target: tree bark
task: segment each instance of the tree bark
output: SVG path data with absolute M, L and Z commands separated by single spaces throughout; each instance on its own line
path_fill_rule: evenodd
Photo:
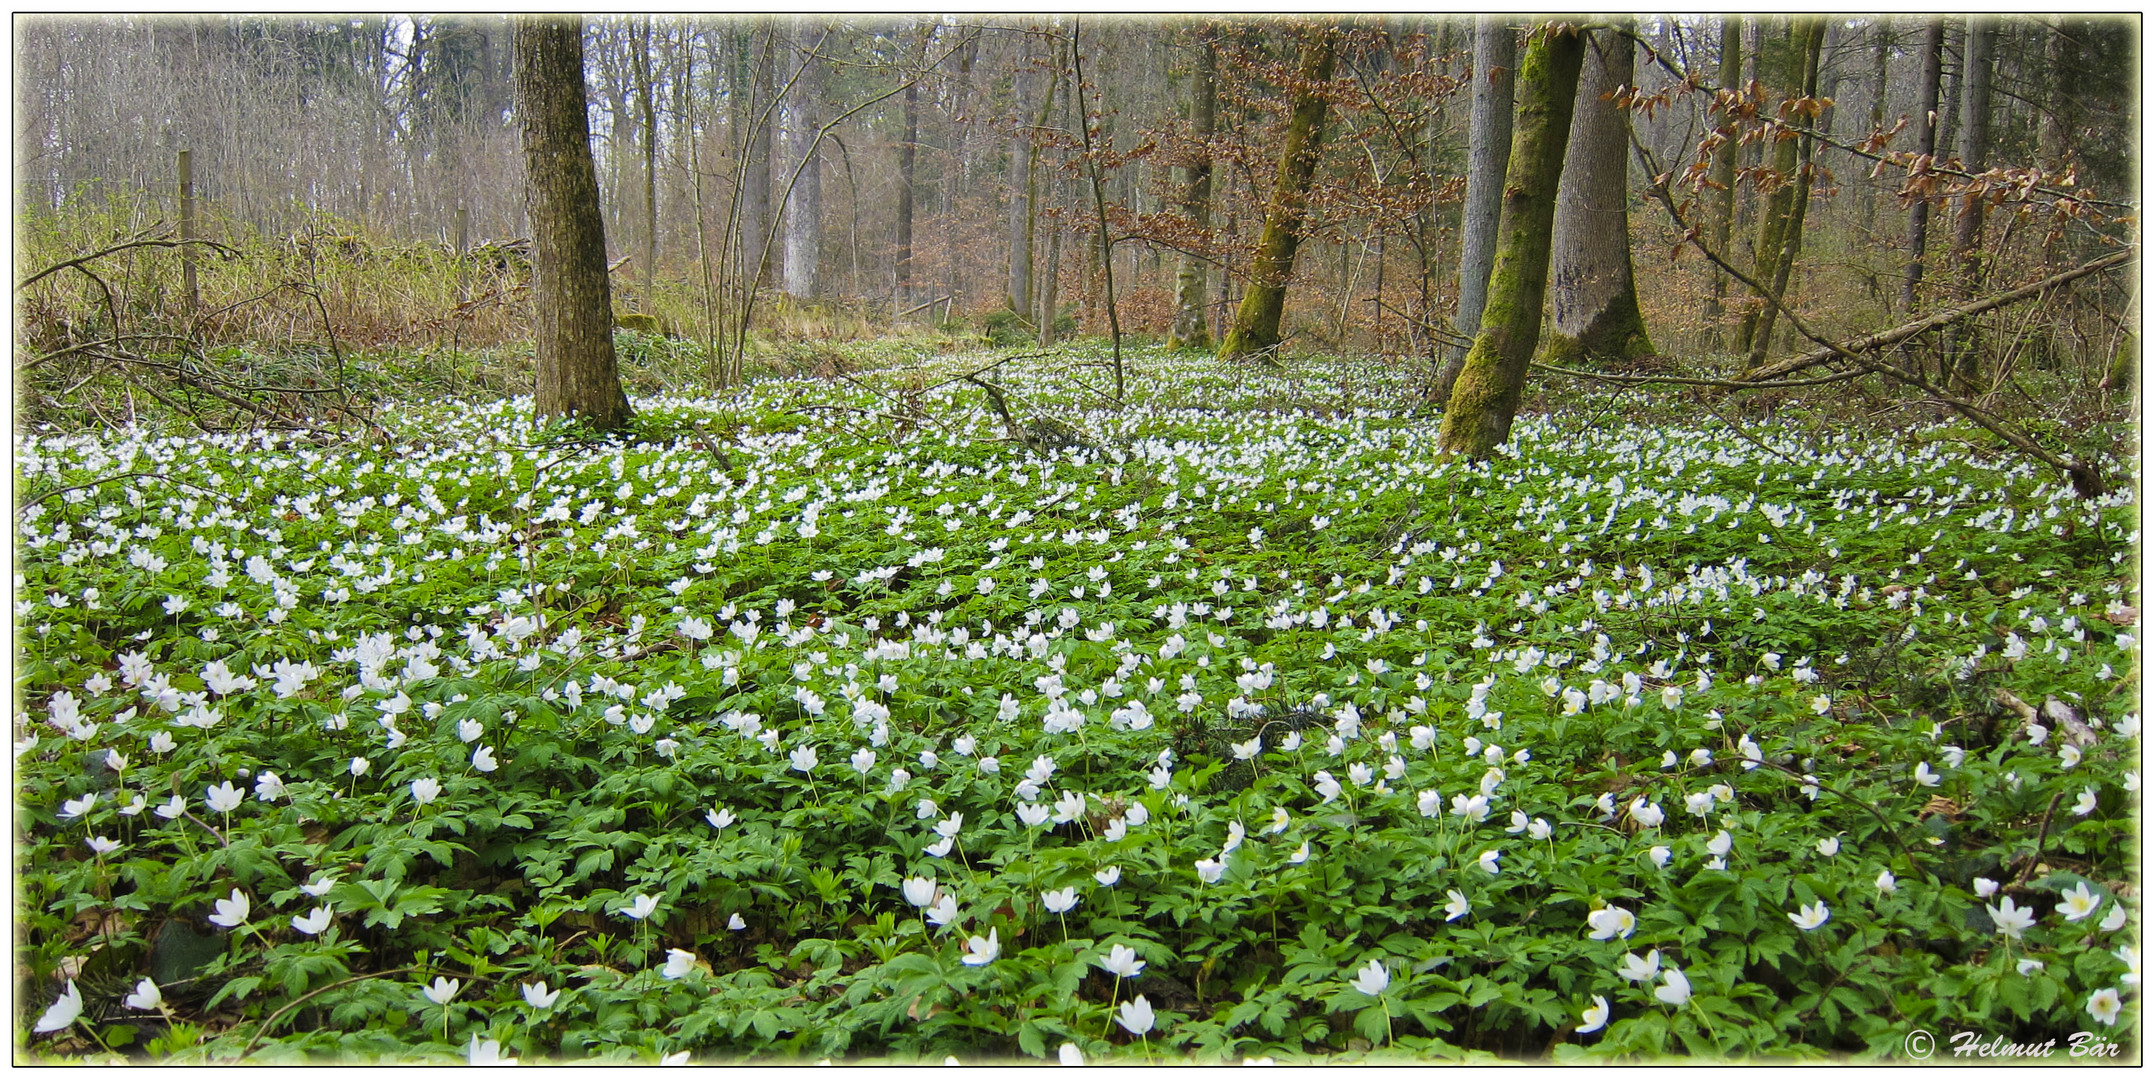
M 1011 138 L 1009 157 L 1011 201 L 1007 236 L 1009 253 L 1006 302 L 1010 311 L 1029 318 L 1033 308 L 1033 260 L 1037 220 L 1039 147 L 1036 138 L 1038 130 L 1046 125 L 1045 106 L 1036 113 L 1034 99 L 1045 95 L 1038 89 L 1042 75 L 1029 66 L 1030 57 L 1019 57 L 1020 68 L 1013 76 L 1014 109 L 1021 125 Z M 1053 93 L 1051 80 L 1045 93 Z
M 1179 256 L 1176 275 L 1177 306 L 1167 343 L 1168 348 L 1211 349 L 1213 341 L 1207 310 L 1206 263 L 1185 252 Z M 1199 24 L 1193 31 L 1196 60 L 1192 78 L 1191 103 L 1192 139 L 1208 145 L 1215 131 L 1216 48 L 1210 28 Z M 1209 146 L 1200 144 L 1185 167 L 1182 208 L 1199 234 L 1208 231 L 1212 186 L 1212 164 Z
M 765 115 L 775 91 L 776 27 L 771 19 L 759 19 L 760 43 L 743 51 L 744 78 L 737 85 L 752 89 L 740 114 L 745 125 L 746 176 L 743 184 L 741 221 L 742 265 L 741 277 L 744 282 L 766 282 L 770 280 L 769 252 L 765 242 L 771 220 L 771 187 L 773 130 Z
M 1112 366 L 1116 401 L 1125 399 L 1125 372 L 1121 346 L 1121 331 L 1116 303 L 1113 268 L 1113 237 L 1110 229 L 1099 161 L 1095 154 L 1092 119 L 1087 98 L 1079 35 L 1081 22 L 1072 18 L 1070 44 L 1072 64 L 1074 101 L 1077 107 L 1078 120 L 1096 211 L 1098 231 L 1098 250 L 1103 282 L 1105 308 L 1111 336 Z
M 1225 360 L 1268 352 L 1278 347 L 1285 293 L 1305 219 L 1306 201 L 1320 152 L 1326 100 L 1315 87 L 1330 80 L 1336 59 L 1337 28 L 1326 27 L 1313 31 L 1302 46 L 1292 112 L 1257 253 L 1243 300 L 1223 341 L 1219 355 Z
M 903 98 L 903 137 L 898 148 L 898 181 L 894 246 L 893 313 L 902 312 L 914 305 L 913 208 L 919 122 L 919 82 L 915 80 L 907 85 Z M 920 52 L 924 61 L 928 36 L 933 32 L 930 26 L 922 26 L 919 31 L 921 40 Z
M 1490 275 L 1496 256 L 1496 241 L 1512 135 L 1518 32 L 1504 17 L 1483 15 L 1476 18 L 1473 52 L 1468 171 L 1461 225 L 1462 237 L 1455 328 L 1469 339 L 1478 333 L 1486 303 Z M 1440 405 L 1448 402 L 1466 358 L 1467 346 L 1448 348 L 1448 357 L 1431 390 L 1430 401 Z
M 1761 67 L 1763 46 L 1771 27 L 1785 22 L 1785 17 L 1757 16 L 1742 21 L 1742 64 L 1741 85 L 1747 95 L 1751 85 L 1770 77 Z M 1746 247 L 1752 244 L 1751 232 L 1757 218 L 1761 201 L 1754 189 L 1739 193 L 1734 221 L 1734 231 Z M 1738 148 L 1738 170 L 1748 173 L 1764 163 L 1765 143 L 1751 140 Z
M 641 144 L 643 171 L 644 234 L 642 275 L 643 285 L 641 301 L 648 310 L 652 304 L 658 246 L 658 217 L 656 160 L 658 137 L 654 82 L 651 64 L 653 27 L 649 14 L 642 17 L 641 34 L 631 38 L 631 63 L 641 122 L 639 140 Z
M 1998 25 L 1994 19 L 1971 16 L 1965 35 L 1961 83 L 1962 99 L 1959 156 L 1964 170 L 1979 173 L 1986 169 L 1991 129 L 1991 105 L 1994 70 L 1993 58 Z M 1961 200 L 1953 227 L 1952 258 L 1961 291 L 1965 297 L 1977 296 L 1983 274 L 1981 244 L 1986 202 L 1980 197 Z M 1956 326 L 1948 338 L 1947 354 L 1952 360 L 1958 389 L 1965 393 L 1975 391 L 1979 365 L 1977 335 L 1973 326 Z
M 1520 107 L 1513 138 L 1494 263 L 1482 325 L 1466 358 L 1439 433 L 1440 453 L 1485 457 L 1508 438 L 1540 331 L 1550 260 L 1553 217 L 1585 47 L 1585 36 L 1572 27 L 1545 25 L 1532 33 L 1519 70 Z
M 632 410 L 619 381 L 612 336 L 612 315 L 599 196 L 589 139 L 580 24 L 575 18 L 519 17 L 514 33 L 516 106 L 527 173 L 526 198 L 533 232 L 531 309 L 535 346 L 535 411 L 539 419 L 575 419 L 603 431 L 625 427 Z
M 1709 232 L 1715 251 L 1727 253 L 1737 210 L 1736 167 L 1741 148 L 1733 139 L 1717 148 L 1711 175 L 1716 191 Z M 1720 65 L 1718 74 L 1723 88 L 1737 91 L 1742 75 L 1742 19 L 1736 16 L 1725 16 L 1720 21 Z M 1725 272 L 1716 266 L 1711 276 L 1709 296 L 1705 308 L 1706 329 L 1704 337 L 1708 350 L 1719 351 L 1724 345 L 1725 296 L 1729 280 Z
M 1050 231 L 1047 250 L 1038 289 L 1040 304 L 1037 326 L 1037 344 L 1043 347 L 1051 345 L 1057 340 L 1058 299 L 1062 230 L 1058 222 Z
M 1943 18 L 1932 18 L 1926 25 L 1924 38 L 1919 50 L 1920 72 L 1913 122 L 1916 126 L 1915 153 L 1927 159 L 1936 153 L 1937 133 L 1936 115 L 1941 75 L 1944 33 Z M 1902 312 L 1911 314 L 1917 309 L 1919 288 L 1924 272 L 1924 258 L 1930 209 L 1929 200 L 1917 199 L 1910 209 L 1906 246 L 1908 261 L 1904 272 L 1901 302 Z
M 1890 17 L 1878 16 L 1874 27 L 1873 50 L 1873 65 L 1869 87 L 1870 97 L 1869 125 L 1872 132 L 1882 131 L 1885 125 L 1892 26 Z M 1882 197 L 1874 190 L 1857 190 L 1856 195 L 1859 200 L 1862 232 L 1868 237 L 1876 223 L 1876 208 Z
M 1773 170 L 1782 185 L 1769 197 L 1756 248 L 1752 278 L 1771 290 L 1771 300 L 1746 315 L 1739 330 L 1739 349 L 1749 352 L 1745 370 L 1764 364 L 1779 311 L 1777 301 L 1784 297 L 1802 241 L 1802 227 L 1813 179 L 1813 139 L 1808 136 L 1776 140 Z M 1806 17 L 1791 21 L 1784 54 L 1787 65 L 1783 87 L 1803 98 L 1816 101 L 1825 20 Z M 1800 121 L 1816 120 L 1814 115 L 1795 117 Z
M 802 66 L 786 108 L 787 159 L 796 165 L 808 158 L 786 198 L 784 225 L 783 290 L 794 299 L 809 300 L 817 294 L 822 235 L 822 208 L 821 173 L 816 142 L 822 119 L 824 66 L 810 53 L 825 36 L 809 19 L 795 17 L 791 28 L 794 45 Z
M 2047 173 L 2060 174 L 2066 169 L 2072 149 L 2071 140 L 2075 124 L 2076 80 L 2083 76 L 2072 40 L 2065 31 L 2062 18 L 2052 17 L 2043 22 L 2046 37 L 2044 57 L 2046 99 L 2042 104 L 2038 125 L 2038 163 Z
M 1636 297 L 1628 222 L 1630 110 L 1605 98 L 1632 83 L 1634 40 L 1617 30 L 1599 30 L 1590 34 L 1577 89 L 1553 226 L 1550 335 L 1540 357 L 1543 363 L 1569 367 L 1590 356 L 1625 360 L 1653 354 Z

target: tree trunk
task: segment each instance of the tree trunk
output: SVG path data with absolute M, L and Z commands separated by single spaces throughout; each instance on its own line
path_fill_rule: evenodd
M 1938 151 L 1949 157 L 1953 154 L 1955 134 L 1959 130 L 1958 119 L 1961 96 L 1961 82 L 1965 67 L 1964 63 L 1957 66 L 1942 62 L 1939 98 L 1940 104 L 1935 137 Z M 1945 62 L 1964 56 L 1966 45 L 1966 29 L 1964 20 L 1957 20 L 1948 23 L 1942 53 Z
M 1006 301 L 1009 310 L 1027 318 L 1032 311 L 1034 243 L 1037 222 L 1039 146 L 1035 138 L 1048 119 L 1043 106 L 1037 116 L 1033 104 L 1042 75 L 1029 67 L 1021 67 L 1013 76 L 1014 110 L 1022 125 L 1012 137 L 1009 154 L 1011 204 L 1007 236 L 1009 253 Z M 1028 64 L 1029 58 L 1020 57 L 1019 64 Z M 1052 95 L 1052 81 L 1048 83 L 1047 94 Z
M 1630 110 L 1605 98 L 1632 83 L 1634 46 L 1632 38 L 1612 29 L 1590 34 L 1577 90 L 1553 227 L 1550 336 L 1542 352 L 1543 363 L 1573 367 L 1583 358 L 1629 359 L 1653 354 L 1636 297 L 1628 222 Z
M 1037 344 L 1043 347 L 1051 345 L 1057 340 L 1058 299 L 1062 228 L 1058 222 L 1050 231 L 1048 246 L 1039 284 L 1040 307 L 1037 326 Z
M 1964 170 L 1979 173 L 1986 169 L 1991 125 L 1991 104 L 1994 69 L 1993 57 L 1998 26 L 1994 19 L 1971 16 L 1966 30 L 1961 80 L 1962 99 L 1959 156 Z M 1969 298 L 1978 295 L 1983 275 L 1981 241 L 1984 218 L 1984 199 L 1962 200 L 1953 226 L 1952 259 L 1962 293 Z M 1947 354 L 1953 361 L 1958 387 L 1963 393 L 1975 392 L 1979 365 L 1977 338 L 1972 325 L 1954 327 L 1947 337 Z
M 1786 21 L 1774 16 L 1758 16 L 1742 21 L 1742 67 L 1741 84 L 1747 94 L 1749 86 L 1770 77 L 1761 67 L 1762 48 L 1771 27 Z M 1760 199 L 1754 188 L 1739 194 L 1734 221 L 1734 231 L 1747 247 L 1752 243 L 1752 227 L 1758 215 Z M 1764 163 L 1765 142 L 1753 140 L 1738 148 L 1738 169 L 1748 174 Z
M 1874 27 L 1873 50 L 1873 65 L 1869 87 L 1870 99 L 1869 125 L 1872 132 L 1882 131 L 1885 125 L 1887 101 L 1889 60 L 1891 52 L 1892 23 L 1888 17 L 1879 16 Z M 1868 191 L 1857 190 L 1862 231 L 1867 238 L 1876 224 L 1876 208 L 1882 197 L 1873 189 Z
M 1206 263 L 1187 253 L 1179 255 L 1176 277 L 1177 306 L 1167 344 L 1170 349 L 1188 348 L 1209 350 L 1214 345 L 1207 312 Z M 1215 131 L 1216 51 L 1211 29 L 1201 25 L 1194 29 L 1193 38 L 1197 54 L 1192 83 L 1191 121 L 1193 139 L 1208 144 Z M 1200 235 L 1208 231 L 1212 183 L 1212 165 L 1209 144 L 1196 149 L 1184 170 L 1183 210 Z
M 1772 170 L 1782 185 L 1770 195 L 1755 251 L 1753 279 L 1770 290 L 1762 305 L 1746 314 L 1739 332 L 1739 349 L 1748 352 L 1745 371 L 1764 364 L 1779 311 L 1777 302 L 1785 295 L 1802 239 L 1802 226 L 1812 182 L 1813 139 L 1806 137 L 1776 140 Z M 1787 66 L 1782 84 L 1789 92 L 1807 99 L 1816 99 L 1825 22 L 1816 18 L 1797 18 L 1790 23 L 1784 55 Z M 1816 119 L 1797 115 L 1799 122 Z
M 761 19 L 760 45 L 744 52 L 744 62 L 751 67 L 750 78 L 743 81 L 753 87 L 745 113 L 747 170 L 742 199 L 742 276 L 745 283 L 767 282 L 770 278 L 769 252 L 766 242 L 772 220 L 771 187 L 773 129 L 765 114 L 775 92 L 776 26 L 769 18 Z
M 898 148 L 898 179 L 894 249 L 895 270 L 893 294 L 893 314 L 906 311 L 914 305 L 913 207 L 919 121 L 919 81 L 915 80 L 907 84 L 903 97 L 903 136 Z M 920 27 L 922 57 L 924 61 L 928 35 L 932 32 L 930 27 Z
M 612 334 L 612 317 L 604 238 L 594 164 L 589 145 L 580 22 L 575 18 L 519 17 L 514 34 L 516 110 L 522 129 L 522 148 L 527 172 L 526 197 L 532 229 L 532 322 L 535 341 L 535 412 L 539 419 L 576 419 L 603 431 L 626 427 L 632 412 L 618 377 Z
M 1244 297 L 1221 347 L 1220 357 L 1230 359 L 1268 352 L 1278 347 L 1285 294 L 1306 213 L 1305 203 L 1320 152 L 1326 100 L 1308 87 L 1329 81 L 1334 69 L 1338 31 L 1331 26 L 1315 30 L 1302 46 L 1297 76 L 1302 89 L 1298 88 L 1256 257 Z
M 1711 176 L 1716 191 L 1709 232 L 1714 249 L 1725 254 L 1731 253 L 1729 243 L 1737 209 L 1736 168 L 1741 147 L 1732 139 L 1717 148 Z M 1725 16 L 1720 21 L 1720 57 L 1719 78 L 1724 89 L 1737 90 L 1742 76 L 1742 19 L 1736 16 Z M 1725 271 L 1715 266 L 1711 277 L 1709 296 L 1705 309 L 1706 329 L 1704 337 L 1707 349 L 1719 352 L 1724 346 L 1725 297 L 1729 279 Z
M 1106 210 L 1106 203 L 1099 162 L 1095 152 L 1092 118 L 1086 94 L 1086 82 L 1083 72 L 1079 33 L 1081 24 L 1073 17 L 1070 43 L 1073 78 L 1073 93 L 1096 212 L 1098 232 L 1098 248 L 1103 284 L 1105 311 L 1110 330 L 1115 398 L 1119 402 L 1125 399 L 1125 371 L 1121 346 L 1121 333 L 1115 295 L 1113 267 L 1113 239 Z
M 1484 457 L 1506 441 L 1522 397 L 1527 372 L 1539 336 L 1550 263 L 1553 217 L 1585 47 L 1584 35 L 1571 28 L 1546 25 L 1532 33 L 1520 67 L 1519 87 L 1520 107 L 1513 138 L 1493 269 L 1481 328 L 1467 356 L 1439 433 L 1440 453 Z
M 1477 16 L 1473 52 L 1468 171 L 1461 225 L 1462 236 L 1455 329 L 1470 339 L 1479 332 L 1496 251 L 1496 239 L 1506 179 L 1505 172 L 1511 145 L 1518 44 L 1518 32 L 1503 16 Z M 1431 390 L 1430 401 L 1440 405 L 1448 402 L 1468 352 L 1464 345 L 1447 349 L 1448 357 Z
M 1937 146 L 1936 114 L 1942 65 L 1944 22 L 1942 18 L 1932 18 L 1927 24 L 1919 55 L 1921 66 L 1913 122 L 1916 126 L 1915 153 L 1926 158 L 1935 154 Z M 1924 257 L 1930 208 L 1928 200 L 1917 198 L 1910 211 L 1906 246 L 1908 261 L 1904 274 L 1900 305 L 1905 314 L 1914 314 L 1918 303 L 1918 289 L 1924 273 Z
M 658 217 L 656 160 L 658 136 L 654 81 L 651 68 L 652 23 L 649 14 L 642 18 L 641 35 L 632 38 L 631 61 L 641 121 L 640 138 L 643 162 L 644 243 L 642 275 L 643 285 L 641 301 L 647 311 L 652 309 L 658 242 Z
M 2072 40 L 2065 31 L 2062 18 L 2053 17 L 2044 21 L 2045 45 L 2044 59 L 2046 99 L 2043 103 L 2038 122 L 2038 163 L 2047 173 L 2060 174 L 2066 169 L 2072 149 L 2071 140 L 2075 122 L 2076 86 L 2082 75 Z
M 793 41 L 802 66 L 786 109 L 787 159 L 796 164 L 808 158 L 786 199 L 784 224 L 784 291 L 793 298 L 806 301 L 816 296 L 822 239 L 821 228 L 822 202 L 820 167 L 815 142 L 822 123 L 823 65 L 810 54 L 824 36 L 807 18 L 794 18 L 792 28 Z

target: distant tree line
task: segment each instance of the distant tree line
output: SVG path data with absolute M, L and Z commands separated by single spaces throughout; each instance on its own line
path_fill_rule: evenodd
M 896 319 L 960 312 L 1045 340 L 1071 315 L 1083 329 L 1171 333 L 1178 344 L 1379 349 L 1429 358 L 1445 393 L 1481 317 L 1518 102 L 1512 88 L 1529 27 L 1502 19 L 1368 17 L 1315 25 L 1273 20 L 874 19 L 599 16 L 582 21 L 587 113 L 617 303 L 644 310 L 674 304 L 722 351 L 775 302 L 849 301 Z M 2125 199 L 2136 154 L 2136 28 L 2129 20 L 2078 17 L 1640 18 L 1595 25 L 1585 42 L 1550 240 L 1552 362 L 1711 348 L 1758 362 L 1798 340 L 1782 307 L 1830 328 L 1873 325 L 2090 250 L 2111 220 L 2069 230 L 1983 212 L 1991 193 L 1965 196 L 1972 213 L 1912 197 L 1951 189 L 1958 175 L 1874 160 L 1913 151 L 1972 175 L 2020 167 L 2077 190 Z M 210 229 L 278 238 L 325 222 L 383 237 L 461 244 L 529 236 L 507 18 L 250 16 L 26 18 L 17 23 L 18 204 L 33 215 L 118 197 L 169 215 L 176 152 L 188 149 Z M 1695 224 L 1773 303 L 1694 254 L 1669 261 L 1678 235 Z M 1675 224 L 1652 196 L 1653 170 L 1706 181 L 1678 193 L 1686 222 Z M 1745 121 L 1787 117 L 1794 101 L 1802 135 Z

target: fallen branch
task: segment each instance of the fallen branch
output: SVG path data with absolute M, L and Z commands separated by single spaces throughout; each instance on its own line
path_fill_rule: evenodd
M 976 375 L 968 374 L 962 378 L 985 391 L 994 407 L 1003 420 L 1010 438 L 1014 441 L 1029 445 L 1030 440 L 1026 437 L 1022 428 L 1014 419 L 1008 408 L 1004 394 L 999 387 L 980 379 Z
M 1005 357 L 965 374 L 951 377 L 922 388 L 922 392 L 931 391 L 954 382 L 973 380 L 976 376 L 983 375 L 1005 364 L 1019 360 L 1046 358 L 1056 354 L 1049 352 L 1034 352 Z
M 325 992 L 367 980 L 404 974 L 420 969 L 416 966 L 405 966 L 398 968 L 352 976 L 311 990 L 290 1001 L 263 1021 L 252 1038 L 241 1051 L 240 1058 L 244 1058 L 253 1052 L 271 1026 L 297 1007 Z
M 1713 378 L 1658 375 L 1626 375 L 1592 372 L 1535 362 L 1530 365 L 1535 370 L 1624 385 L 1647 385 L 1651 384 L 1686 385 L 1728 389 L 1744 389 L 1751 390 L 1804 388 L 1845 382 L 1871 373 L 1865 370 L 1847 371 L 1817 378 L 1766 383 Z
M 1958 321 L 2035 296 L 2068 283 L 2130 262 L 2136 253 L 2130 249 L 2118 251 L 2075 268 L 2009 291 L 1942 311 L 1887 330 L 1836 343 L 1741 374 L 1736 378 L 1740 384 L 1749 384 L 1799 371 L 1837 358 L 1878 351 Z
M 135 248 L 150 247 L 174 248 L 195 245 L 204 246 L 228 257 L 236 257 L 238 252 L 229 246 L 208 240 L 198 239 L 171 240 L 159 238 L 139 237 L 54 264 L 29 276 L 14 287 L 19 291 L 44 278 L 68 268 L 82 268 L 85 264 L 118 252 Z
M 1794 330 L 1821 346 L 1818 360 L 1790 367 L 1787 361 L 1740 374 L 1738 380 L 1763 378 L 1838 358 L 1920 390 L 1997 436 L 2021 452 L 2066 475 L 2078 496 L 2089 499 L 2106 493 L 2106 487 L 2095 467 L 2063 458 L 2047 450 L 1978 405 L 1933 384 L 1923 375 L 1856 350 L 1869 341 L 1872 352 L 1922 332 L 1904 327 L 1844 344 L 1826 338 L 1809 327 L 1788 305 L 1703 242 L 1697 227 L 1686 221 L 1670 193 L 1668 177 L 1634 131 L 1631 139 L 1635 154 L 1653 180 L 1648 187 L 1677 226 L 1685 230 L 1682 238 L 1715 264 L 1778 310 Z M 2135 249 L 2125 249 L 2055 277 L 2067 281 L 2129 262 L 2135 255 Z M 1965 306 L 1920 321 L 1927 330 L 2007 303 L 1994 296 L 1991 300 Z M 2061 280 L 2048 279 L 2012 291 L 2024 298 L 2057 286 Z M 1909 330 L 1905 335 L 1885 341 L 1900 330 Z M 1755 382 L 1743 388 L 1760 388 Z
M 1987 410 L 1934 384 L 1921 374 L 1872 357 L 1857 357 L 1855 361 L 1868 369 L 1920 390 L 2011 445 L 2017 450 L 2067 475 L 2077 495 L 2085 499 L 2106 494 L 2107 488 L 2094 466 L 2064 459 L 2040 446 L 2027 436 L 2015 430 Z
M 132 478 L 156 479 L 198 492 L 228 507 L 233 505 L 221 495 L 213 490 L 173 478 L 163 473 L 150 471 L 128 471 L 82 483 L 54 489 L 24 501 L 16 509 L 16 515 L 21 516 L 32 507 L 69 492 L 94 489 L 106 483 Z

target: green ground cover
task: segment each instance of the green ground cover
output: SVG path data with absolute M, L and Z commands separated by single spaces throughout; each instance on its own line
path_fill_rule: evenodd
M 1689 421 L 1636 397 L 1583 396 L 1523 422 L 1492 462 L 1443 462 L 1403 375 L 1375 364 L 1322 360 L 1265 372 L 1140 350 L 1128 406 L 1108 409 L 1067 357 L 1001 367 L 1024 440 L 960 374 L 993 358 L 953 357 L 831 380 L 769 380 L 720 398 L 639 398 L 640 438 L 589 442 L 532 426 L 528 400 L 385 408 L 380 436 L 24 432 L 17 438 L 16 1029 L 32 1057 L 172 1060 L 1009 1060 L 1899 1058 L 1913 1029 L 2037 1042 L 2088 1031 L 2138 1057 L 2138 536 L 2132 460 L 2110 462 L 2118 493 L 2095 501 L 1948 428 L 1876 432 Z

